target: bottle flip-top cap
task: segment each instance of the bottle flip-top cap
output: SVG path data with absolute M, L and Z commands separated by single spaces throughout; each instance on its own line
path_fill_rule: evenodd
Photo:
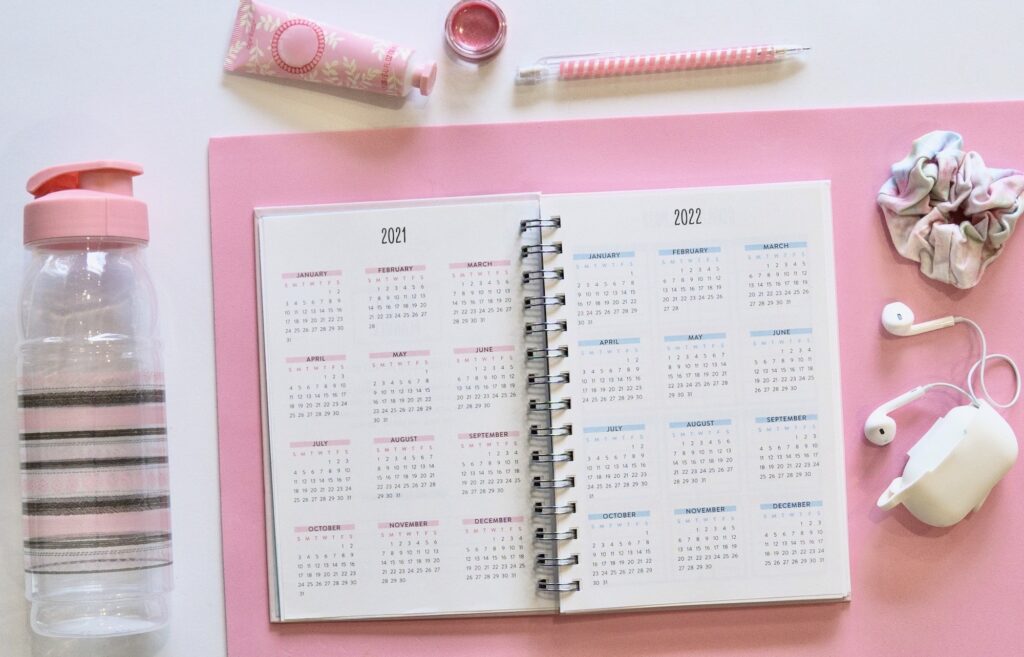
M 24 243 L 28 244 L 46 240 L 66 238 L 108 238 L 147 242 L 149 238 L 147 205 L 133 196 L 132 178 L 144 172 L 140 165 L 122 161 L 102 160 L 55 166 L 42 170 L 29 179 L 26 190 L 36 198 L 24 207 Z

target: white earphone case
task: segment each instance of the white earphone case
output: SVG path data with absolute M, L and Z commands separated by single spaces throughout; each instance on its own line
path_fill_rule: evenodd
M 957 523 L 973 510 L 979 509 L 991 490 L 1014 464 L 1018 453 L 1018 446 L 1013 430 L 1003 417 L 982 399 L 975 405 L 966 405 L 954 408 L 936 422 L 929 430 L 908 452 L 909 459 L 902 476 L 895 479 L 876 502 L 881 509 L 889 510 L 902 503 L 917 519 L 930 525 L 944 527 Z

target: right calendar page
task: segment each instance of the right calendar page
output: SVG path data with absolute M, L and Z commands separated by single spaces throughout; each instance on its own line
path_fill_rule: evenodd
M 560 582 L 579 589 L 562 595 L 562 612 L 683 605 L 843 599 L 850 593 L 846 522 L 839 365 L 829 182 L 802 182 L 753 186 L 542 196 L 542 215 L 560 217 L 561 225 L 545 241 L 561 243 L 561 252 L 548 255 L 544 267 L 564 272 L 561 280 L 549 280 L 545 295 L 566 301 L 549 309 L 549 321 L 565 321 L 565 331 L 549 336 L 550 347 L 567 346 L 569 357 L 551 367 L 569 372 L 569 383 L 553 387 L 551 397 L 571 399 L 570 409 L 555 412 L 553 424 L 573 427 L 560 446 L 573 459 L 555 464 L 555 477 L 572 485 L 557 490 L 560 503 L 575 504 L 575 512 L 559 517 L 560 556 L 579 562 L 561 569 Z

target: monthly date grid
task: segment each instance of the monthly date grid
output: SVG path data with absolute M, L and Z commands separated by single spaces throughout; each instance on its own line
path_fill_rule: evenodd
M 747 307 L 751 309 L 787 309 L 809 303 L 811 288 L 808 264 L 807 242 L 803 241 L 780 242 L 748 244 L 744 245 L 745 257 Z
M 294 356 L 285 358 L 287 381 L 287 417 L 289 421 L 298 422 L 342 417 L 348 405 L 348 398 L 345 371 L 346 356 L 342 354 L 324 354 L 320 355 Z
M 822 461 L 821 445 L 818 433 L 818 418 L 816 414 L 793 414 L 789 415 L 763 416 L 755 418 L 755 431 L 754 436 L 757 453 L 757 480 L 765 484 L 790 483 L 814 484 L 820 482 Z
M 450 302 L 450 325 L 455 326 L 478 326 L 493 320 L 501 321 L 514 311 L 515 290 L 511 260 L 481 260 L 455 263 L 449 263 L 451 289 Z
M 485 410 L 515 399 L 519 396 L 519 384 L 517 380 L 517 371 L 520 366 L 513 345 L 496 345 L 492 346 L 459 347 L 454 349 L 455 363 L 455 402 L 457 411 Z
M 760 546 L 761 550 L 760 569 L 765 572 L 792 572 L 820 570 L 826 564 L 827 551 L 824 525 L 823 500 L 796 500 L 764 503 L 760 504 Z
M 431 412 L 435 407 L 430 366 L 430 350 L 404 350 L 402 351 L 378 352 L 370 353 L 372 380 L 371 397 L 371 412 L 373 424 L 386 424 Z
M 373 330 L 393 330 L 419 326 L 427 319 L 429 311 L 426 270 L 426 265 L 403 265 L 397 266 L 366 267 L 368 329 Z
M 463 519 L 463 553 L 464 577 L 466 581 L 482 582 L 507 581 L 533 575 L 533 571 L 527 567 L 534 550 L 532 538 L 527 536 L 524 516 L 488 516 Z
M 730 374 L 730 348 L 726 332 L 707 332 L 664 336 L 665 356 L 666 393 L 669 400 L 680 399 L 719 399 L 731 393 L 732 378 Z
M 639 284 L 640 277 L 637 271 L 634 251 L 603 251 L 573 254 L 575 269 L 576 317 L 581 327 L 612 321 L 633 319 L 640 313 Z
M 526 469 L 519 431 L 505 430 L 503 431 L 485 431 L 462 433 L 458 435 L 461 496 L 466 496 L 503 494 L 510 489 L 521 488 L 524 484 L 524 476 Z
M 812 396 L 815 391 L 815 351 L 813 346 L 814 338 L 811 328 L 804 327 L 755 330 L 750 332 L 751 357 L 751 386 L 749 392 L 754 395 L 769 395 Z
M 716 246 L 659 249 L 660 310 L 664 314 L 671 316 L 691 313 L 696 308 L 719 307 L 726 299 L 726 281 L 723 268 L 721 247 Z
M 378 523 L 379 554 L 378 561 L 378 582 L 383 585 L 405 584 L 412 582 L 432 583 L 442 571 L 441 540 L 438 520 L 415 520 L 413 521 L 384 522 Z
M 651 456 L 647 441 L 645 424 L 628 424 L 584 427 L 585 450 L 583 463 L 586 475 L 587 498 L 618 497 L 625 494 L 641 494 L 647 492 L 652 485 Z
M 293 504 L 333 503 L 351 501 L 353 492 L 352 471 L 352 458 L 349 439 L 318 440 L 293 441 L 289 443 L 291 500 Z
M 738 476 L 736 439 L 733 422 L 727 418 L 674 421 L 669 423 L 671 454 L 671 483 L 673 487 L 691 490 L 696 489 L 702 490 L 727 488 L 736 484 Z
M 604 404 L 635 403 L 644 401 L 644 378 L 641 366 L 641 342 L 639 337 L 616 338 L 579 340 L 581 366 L 580 397 L 580 404 Z
M 673 534 L 674 544 L 675 570 L 677 574 L 684 577 L 708 575 L 713 576 L 726 576 L 742 574 L 744 567 L 741 557 L 743 541 L 740 536 L 740 526 L 737 520 L 737 507 L 733 505 L 716 505 L 712 506 L 695 506 L 675 509 Z
M 328 592 L 358 584 L 356 549 L 354 534 L 355 524 L 324 523 L 298 526 L 294 527 L 294 558 L 295 588 L 300 598 L 312 593 Z
M 298 339 L 320 336 L 335 337 L 344 331 L 344 303 L 341 270 L 318 270 L 314 271 L 286 272 L 282 274 L 283 300 L 281 315 L 285 343 L 291 343 Z
M 649 510 L 630 510 L 588 514 L 588 527 L 586 533 L 591 555 L 591 585 L 598 587 L 623 584 L 627 585 L 653 578 L 656 573 L 655 539 Z
M 419 498 L 439 494 L 439 490 L 434 435 L 410 435 L 408 436 L 390 436 L 374 438 L 376 462 L 376 499 L 381 500 L 399 499 L 408 494 L 414 494 Z

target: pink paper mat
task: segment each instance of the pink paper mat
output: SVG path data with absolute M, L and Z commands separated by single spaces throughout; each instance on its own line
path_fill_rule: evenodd
M 888 450 L 865 444 L 859 427 L 875 405 L 916 385 L 940 379 L 961 383 L 978 347 L 970 331 L 959 327 L 911 338 L 893 338 L 884 333 L 878 318 L 885 302 L 902 299 L 923 319 L 954 312 L 976 319 L 986 331 L 991 349 L 1024 358 L 1024 237 L 1016 237 L 975 290 L 961 291 L 928 280 L 891 248 L 874 198 L 892 163 L 906 155 L 913 139 L 933 129 L 957 130 L 990 166 L 1024 168 L 1024 103 L 1012 102 L 484 125 L 214 139 L 210 145 L 211 210 L 224 564 L 228 645 L 231 656 L 408 655 L 718 655 L 1018 655 L 1024 647 L 1024 466 L 1018 465 L 992 493 L 981 512 L 949 530 L 926 528 L 902 510 L 884 514 L 873 507 L 878 495 L 902 470 L 906 448 L 959 399 L 937 392 L 897 413 L 900 435 Z M 261 206 L 539 191 L 547 193 L 775 182 L 831 178 L 835 226 L 853 598 L 851 603 L 591 615 L 587 616 L 269 624 L 268 612 L 252 209 Z M 990 387 L 999 400 L 1008 397 L 1009 376 L 993 367 Z M 1018 435 L 1024 434 L 1024 403 L 1007 414 Z

